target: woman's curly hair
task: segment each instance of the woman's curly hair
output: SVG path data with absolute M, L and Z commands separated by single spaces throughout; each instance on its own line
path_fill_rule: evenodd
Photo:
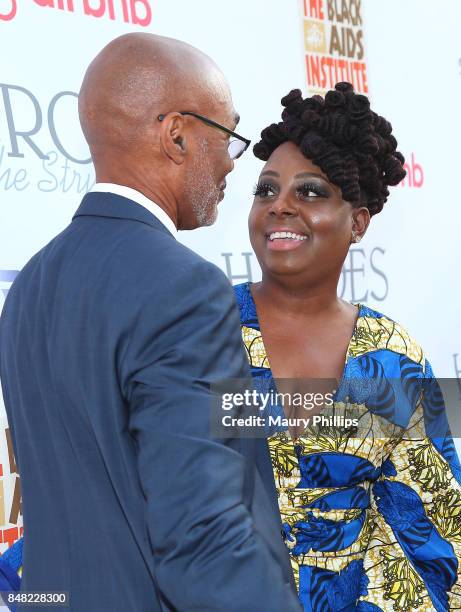
M 352 84 L 345 82 L 336 84 L 335 89 L 327 92 L 324 98 L 318 95 L 303 99 L 300 89 L 293 90 L 281 100 L 283 106 L 282 121 L 267 127 L 261 132 L 261 140 L 253 147 L 254 155 L 265 162 L 278 146 L 287 141 L 295 143 L 304 155 L 320 167 L 332 183 L 340 187 L 343 199 L 356 206 L 366 206 L 372 215 L 380 212 L 389 195 L 388 185 L 396 185 L 405 177 L 404 156 L 396 150 L 397 142 L 392 133 L 392 126 L 388 121 L 371 110 L 369 100 L 366 96 L 355 93 Z

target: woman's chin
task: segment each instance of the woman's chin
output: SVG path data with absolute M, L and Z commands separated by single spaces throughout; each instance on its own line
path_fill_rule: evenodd
M 306 263 L 304 260 L 302 263 L 298 262 L 279 261 L 279 262 L 270 261 L 266 261 L 263 268 L 266 272 L 272 275 L 280 277 L 285 276 L 301 276 L 306 274 Z

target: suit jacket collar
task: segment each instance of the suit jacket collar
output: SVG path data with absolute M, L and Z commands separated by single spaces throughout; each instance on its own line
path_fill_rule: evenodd
M 161 221 L 155 217 L 152 213 L 143 206 L 132 200 L 112 193 L 94 192 L 90 192 L 85 195 L 79 207 L 73 217 L 73 219 L 82 216 L 92 216 L 114 218 L 134 220 L 151 226 L 156 229 L 174 237 Z

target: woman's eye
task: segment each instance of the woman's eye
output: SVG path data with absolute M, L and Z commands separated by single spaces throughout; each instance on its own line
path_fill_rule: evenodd
M 303 197 L 328 197 L 327 195 L 319 186 L 311 184 L 305 184 L 297 187 L 297 193 Z
M 254 189 L 252 194 L 256 197 L 267 197 L 270 195 L 275 195 L 276 192 L 274 187 L 272 185 L 266 184 L 257 184 Z

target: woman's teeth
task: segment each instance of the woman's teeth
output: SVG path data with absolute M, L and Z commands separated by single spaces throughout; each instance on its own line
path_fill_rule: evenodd
M 306 240 L 307 236 L 305 235 L 297 234 L 290 232 L 272 232 L 268 237 L 269 240 L 282 239 L 302 240 Z

